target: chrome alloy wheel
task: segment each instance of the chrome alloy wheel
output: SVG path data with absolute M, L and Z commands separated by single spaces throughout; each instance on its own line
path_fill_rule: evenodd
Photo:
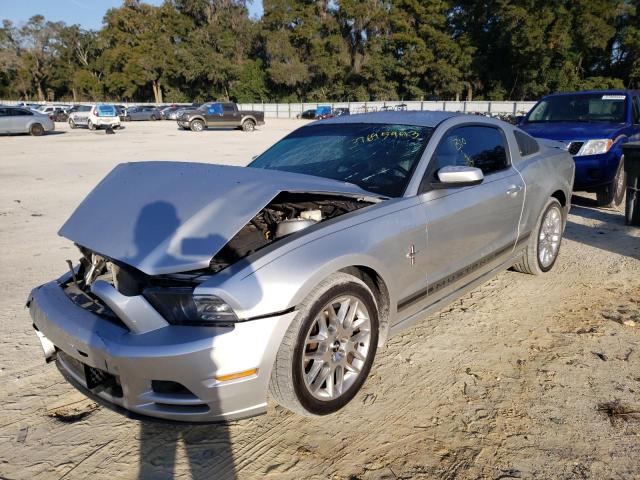
M 538 259 L 542 268 L 549 268 L 553 263 L 558 253 L 561 239 L 563 218 L 562 220 L 562 213 L 557 205 L 553 205 L 547 212 L 541 223 L 538 241 Z
M 325 401 L 337 399 L 351 387 L 359 376 L 369 353 L 371 340 L 371 323 L 368 311 L 363 302 L 354 296 L 338 296 L 324 307 L 312 323 L 306 337 L 301 361 L 305 386 L 313 397 Z

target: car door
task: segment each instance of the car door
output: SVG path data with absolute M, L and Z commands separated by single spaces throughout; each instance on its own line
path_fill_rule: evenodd
M 223 113 L 223 120 L 224 126 L 231 127 L 240 125 L 240 115 L 238 110 L 233 103 L 222 103 Z
M 91 111 L 92 107 L 87 105 L 84 105 L 79 107 L 78 111 L 74 115 L 74 120 L 77 125 L 88 125 L 88 118 Z
M 29 132 L 29 124 L 34 114 L 30 111 L 25 109 L 19 108 L 11 108 L 9 113 L 10 117 L 9 130 L 12 133 L 25 133 Z
M 483 124 L 466 124 L 452 128 L 443 135 L 427 168 L 422 188 L 422 198 L 427 221 L 427 239 L 426 260 L 428 295 L 431 301 L 436 301 L 470 282 L 498 265 L 510 256 L 515 246 L 524 200 L 524 183 L 521 176 L 511 165 L 509 149 L 505 133 L 500 127 Z M 484 178 L 480 184 L 453 188 L 438 188 L 437 171 L 447 165 L 471 166 L 482 169 Z
M 205 116 L 208 127 L 225 127 L 225 121 L 223 113 L 223 108 L 221 103 L 216 102 L 209 105 Z

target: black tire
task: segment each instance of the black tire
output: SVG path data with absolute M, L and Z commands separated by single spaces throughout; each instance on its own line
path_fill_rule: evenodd
M 30 128 L 29 131 L 30 135 L 35 136 L 40 136 L 44 135 L 45 131 L 42 125 L 38 123 L 34 123 Z
M 77 128 L 77 126 L 74 121 L 74 120 L 70 118 L 68 121 L 69 125 L 70 128 L 73 129 Z
M 156 121 L 157 119 L 155 115 L 151 115 L 150 120 L 152 121 Z
M 131 121 L 131 117 L 129 116 L 125 116 L 124 119 L 125 122 L 127 122 Z
M 190 122 L 190 130 L 196 132 L 200 132 L 204 130 L 205 126 L 204 122 L 199 119 L 195 119 Z
M 96 129 L 95 125 L 90 121 L 92 120 L 88 120 L 87 123 L 88 129 L 93 131 L 94 130 Z
M 624 157 L 620 161 L 616 174 L 612 183 L 603 187 L 596 191 L 597 204 L 599 207 L 610 208 L 614 208 L 622 204 L 625 195 L 626 187 L 626 174 L 623 167 L 624 161 Z
M 246 132 L 251 132 L 255 130 L 256 123 L 252 120 L 250 119 L 246 119 L 242 124 L 242 130 Z
M 536 226 L 529 239 L 522 259 L 516 264 L 512 268 L 518 272 L 536 275 L 544 274 L 552 269 L 557 259 L 561 245 L 562 239 L 562 234 L 566 221 L 565 216 L 565 212 L 559 201 L 552 196 L 545 205 L 537 221 Z M 554 208 L 559 210 L 561 221 L 562 223 L 559 243 L 554 257 L 551 263 L 545 266 L 540 263 L 539 256 L 539 247 L 540 235 L 542 228 L 542 223 L 548 212 Z
M 322 281 L 306 298 L 299 307 L 299 311 L 289 327 L 280 346 L 272 369 L 269 387 L 270 396 L 280 405 L 303 416 L 327 415 L 344 407 L 357 393 L 365 382 L 374 360 L 377 347 L 379 323 L 377 306 L 371 291 L 363 281 L 349 274 L 337 272 Z M 369 313 L 370 327 L 369 347 L 359 373 L 352 384 L 336 398 L 329 400 L 321 400 L 313 396 L 305 384 L 303 376 L 305 374 L 303 364 L 300 360 L 303 355 L 307 336 L 316 318 L 325 307 L 337 298 L 346 295 L 354 297 L 364 305 Z

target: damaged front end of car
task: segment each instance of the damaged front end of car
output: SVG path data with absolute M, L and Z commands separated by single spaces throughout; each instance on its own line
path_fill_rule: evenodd
M 239 418 L 261 413 L 265 408 L 268 377 L 276 347 L 295 313 L 292 308 L 248 317 L 230 295 L 207 286 L 219 284 L 219 277 L 233 277 L 238 269 L 274 252 L 341 218 L 381 200 L 350 184 L 281 172 L 266 172 L 255 169 L 169 162 L 150 162 L 118 166 L 91 192 L 61 229 L 59 234 L 73 241 L 81 251 L 80 261 L 67 274 L 32 291 L 29 302 L 33 324 L 50 360 L 56 357 L 61 372 L 81 389 L 87 389 L 107 402 L 141 414 L 188 421 L 210 421 Z M 173 390 L 158 386 L 175 385 Z

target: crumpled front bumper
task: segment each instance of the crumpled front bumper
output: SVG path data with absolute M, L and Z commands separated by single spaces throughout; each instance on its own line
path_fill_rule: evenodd
M 169 326 L 141 334 L 132 333 L 124 326 L 94 314 L 73 303 L 57 282 L 53 281 L 36 288 L 31 293 L 28 304 L 34 327 L 46 351 L 55 348 L 56 361 L 63 374 L 83 389 L 88 389 L 86 365 L 98 370 L 89 370 L 109 378 L 113 388 L 94 388 L 91 393 L 102 400 L 137 414 L 178 421 L 201 422 L 233 420 L 264 413 L 269 379 L 277 350 L 295 312 L 273 317 L 239 323 L 231 327 L 207 327 Z M 236 380 L 219 381 L 214 377 L 257 369 L 257 373 Z M 173 382 L 187 388 L 178 392 L 156 387 Z

